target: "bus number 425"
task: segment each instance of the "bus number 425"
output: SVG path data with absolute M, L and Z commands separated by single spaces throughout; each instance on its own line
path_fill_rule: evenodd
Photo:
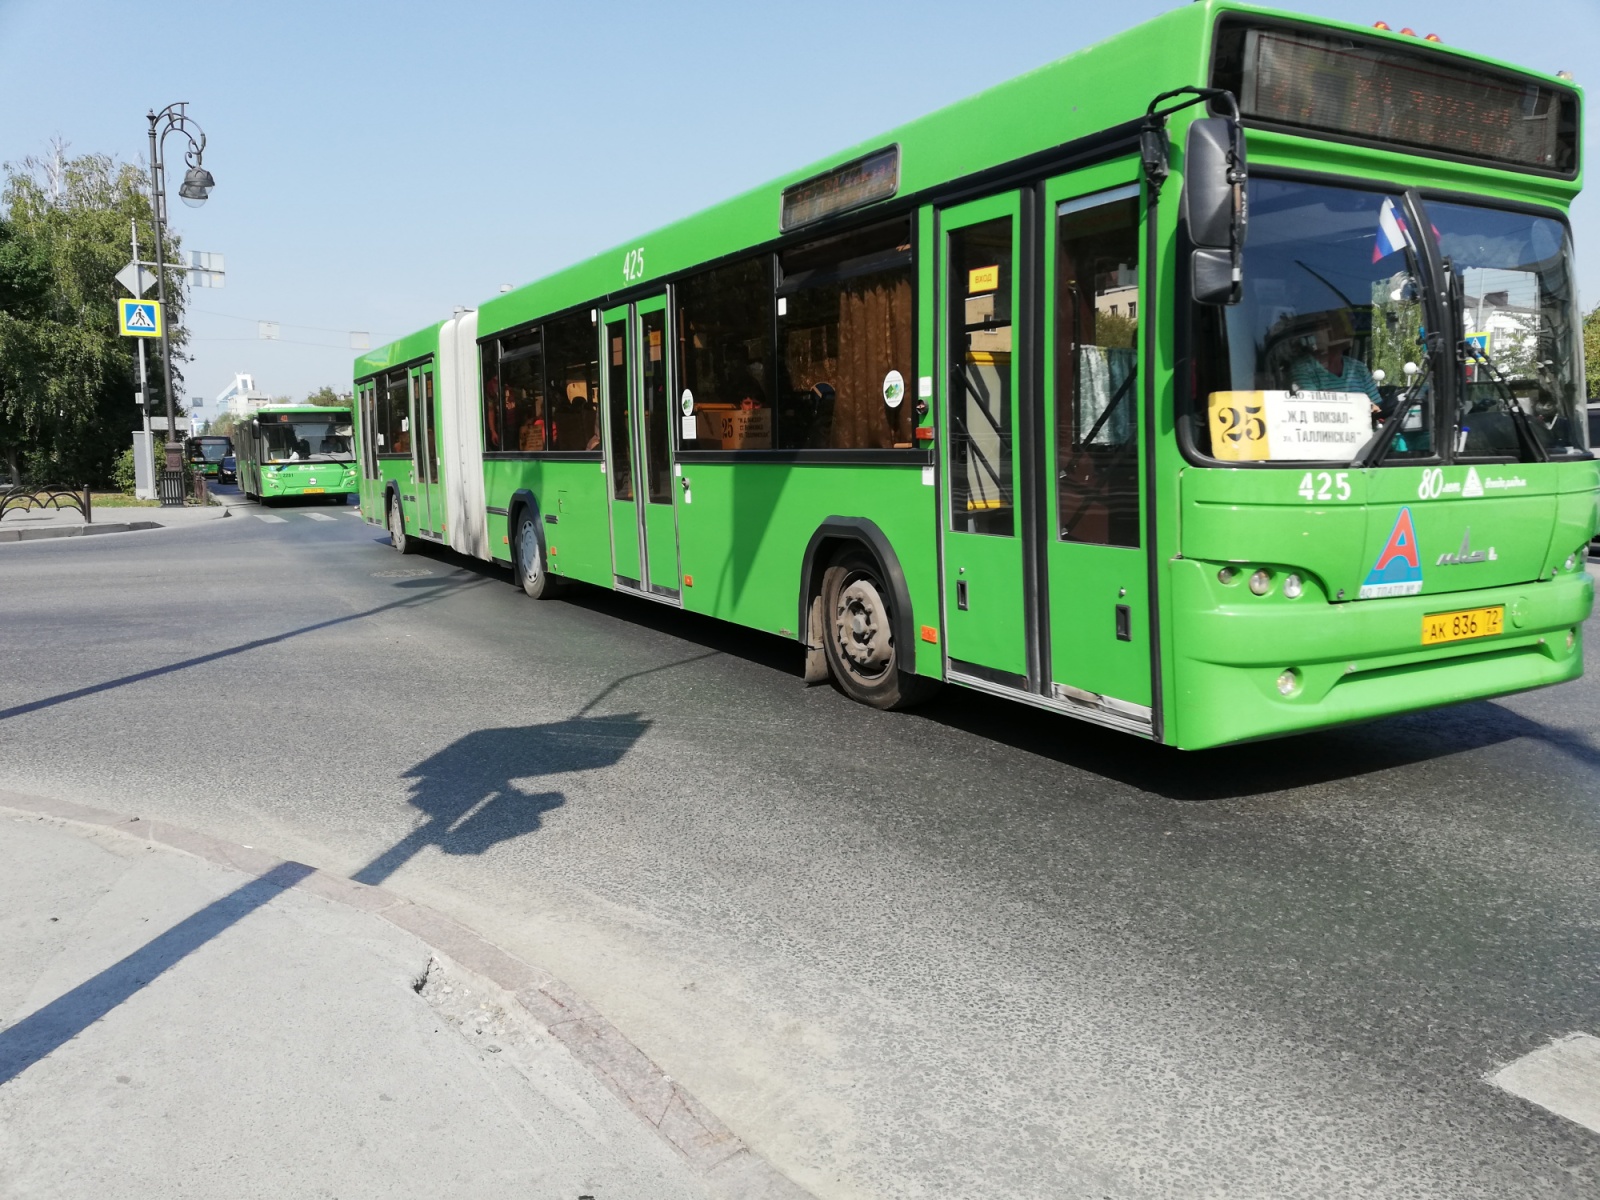
M 1325 501 L 1329 500 L 1348 501 L 1352 494 L 1348 472 L 1322 472 L 1306 472 L 1299 484 L 1298 493 L 1307 501 Z

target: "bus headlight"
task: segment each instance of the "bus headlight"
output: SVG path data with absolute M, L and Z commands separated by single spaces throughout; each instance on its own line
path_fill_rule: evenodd
M 1299 574 L 1290 574 L 1285 579 L 1283 585 L 1283 595 L 1290 599 L 1298 599 L 1303 593 L 1303 582 Z
M 1282 696 L 1289 697 L 1295 695 L 1300 689 L 1300 675 L 1296 669 L 1290 668 L 1281 673 L 1277 680 L 1277 687 Z
M 1270 589 L 1272 578 L 1271 572 L 1264 568 L 1259 568 L 1250 576 L 1249 587 L 1253 594 L 1260 596 L 1266 595 Z

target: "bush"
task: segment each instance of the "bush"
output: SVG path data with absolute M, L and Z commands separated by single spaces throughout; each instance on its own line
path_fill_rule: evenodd
M 115 489 L 130 495 L 134 493 L 136 486 L 136 467 L 133 447 L 129 447 L 121 452 L 116 458 L 112 472 L 112 484 Z

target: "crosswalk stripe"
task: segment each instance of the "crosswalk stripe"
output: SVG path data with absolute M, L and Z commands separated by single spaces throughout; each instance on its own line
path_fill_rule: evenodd
M 1511 1063 L 1489 1077 L 1490 1083 L 1596 1132 L 1600 1132 L 1600 1039 L 1584 1033 L 1571 1033 Z
M 272 514 L 262 513 L 256 514 L 258 520 L 269 523 L 287 523 L 286 518 Z
M 326 514 L 310 512 L 310 513 L 303 514 L 310 519 L 319 521 L 332 522 L 336 519 Z

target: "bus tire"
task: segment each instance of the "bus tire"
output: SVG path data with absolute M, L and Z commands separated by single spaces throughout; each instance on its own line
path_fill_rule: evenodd
M 405 532 L 403 512 L 397 497 L 391 496 L 388 511 L 388 525 L 393 548 L 403 555 L 412 553 L 414 547 Z
M 847 551 L 825 571 L 822 583 L 823 644 L 829 668 L 837 685 L 848 697 L 873 707 L 886 710 L 907 708 L 926 699 L 933 689 L 932 682 L 900 669 L 893 636 L 894 616 L 889 591 L 876 560 L 864 551 Z
M 533 508 L 524 506 L 518 510 L 513 564 L 517 583 L 529 597 L 538 600 L 552 598 L 559 590 L 558 581 L 553 578 L 546 567 L 538 523 L 538 514 Z

